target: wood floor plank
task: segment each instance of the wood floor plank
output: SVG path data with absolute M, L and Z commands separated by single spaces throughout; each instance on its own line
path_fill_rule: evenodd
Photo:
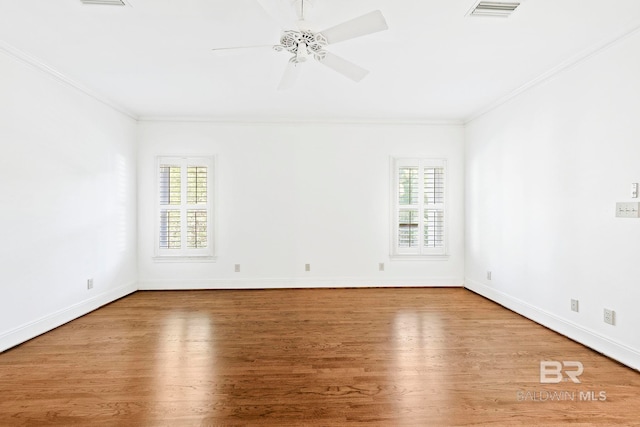
M 464 289 L 343 289 L 137 292 L 0 355 L 0 426 L 345 426 L 469 426 L 640 425 L 640 374 Z M 579 383 L 540 384 L 541 360 L 580 361 L 585 367 Z

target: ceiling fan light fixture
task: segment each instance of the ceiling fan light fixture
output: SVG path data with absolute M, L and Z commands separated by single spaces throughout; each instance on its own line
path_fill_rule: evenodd
M 309 53 L 307 47 L 307 46 L 304 42 L 300 42 L 297 47 L 296 58 L 296 62 L 300 63 L 301 62 L 305 62 L 307 61 L 309 57 Z
M 270 47 L 277 52 L 286 52 L 290 54 L 288 63 L 278 88 L 281 91 L 292 87 L 301 68 L 300 64 L 308 61 L 310 57 L 354 82 L 359 82 L 367 75 L 369 71 L 324 49 L 327 45 L 344 41 L 388 29 L 387 22 L 380 10 L 375 10 L 332 27 L 320 32 L 316 32 L 308 28 L 306 23 L 299 24 L 298 28 L 286 30 L 281 34 L 280 43 Z M 272 0 L 256 0 L 268 14 L 273 15 Z M 304 10 L 307 0 L 285 0 L 289 2 L 300 1 L 300 18 L 304 21 Z M 215 48 L 214 51 L 221 51 L 233 49 L 242 49 L 260 46 L 238 46 L 240 47 Z

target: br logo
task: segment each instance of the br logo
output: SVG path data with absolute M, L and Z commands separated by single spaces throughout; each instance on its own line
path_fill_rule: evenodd
M 584 369 L 583 364 L 577 361 L 540 361 L 540 383 L 546 384 L 559 383 L 563 381 L 571 380 L 574 383 L 580 384 L 581 382 L 578 377 L 583 373 Z

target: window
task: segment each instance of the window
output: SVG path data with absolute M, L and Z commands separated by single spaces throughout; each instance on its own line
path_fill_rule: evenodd
M 445 179 L 446 160 L 420 159 L 393 159 L 392 164 L 393 177 L 392 204 L 393 208 L 392 217 L 392 256 L 403 257 L 424 257 L 438 255 L 446 255 Z
M 188 258 L 195 257 L 201 259 L 212 258 L 214 254 L 212 197 L 213 189 L 213 159 L 209 157 L 159 157 L 157 166 L 158 198 L 156 244 L 156 255 L 160 258 Z

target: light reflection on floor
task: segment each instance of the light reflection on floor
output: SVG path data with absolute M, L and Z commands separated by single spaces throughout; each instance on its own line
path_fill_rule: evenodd
M 215 343 L 213 339 L 213 322 L 208 314 L 195 312 L 176 312 L 168 314 L 164 321 L 159 335 L 157 359 L 155 359 L 156 369 L 156 397 L 155 401 L 162 405 L 170 406 L 175 411 L 189 413 L 191 408 L 196 407 L 208 408 L 212 401 L 212 397 L 215 393 L 216 376 L 215 351 Z
M 446 351 L 442 345 L 445 336 L 442 323 L 438 316 L 426 312 L 404 311 L 397 314 L 393 320 L 393 338 L 396 372 L 391 375 L 401 391 L 398 396 L 396 413 L 404 416 L 403 422 L 410 424 L 416 420 L 411 417 L 414 409 L 432 405 L 434 400 L 441 400 L 444 406 L 450 398 L 449 388 L 445 385 L 448 371 L 446 364 Z

